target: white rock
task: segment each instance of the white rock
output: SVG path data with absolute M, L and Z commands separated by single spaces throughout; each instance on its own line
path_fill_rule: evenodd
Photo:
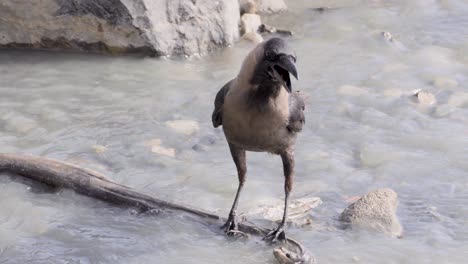
M 0 16 L 3 20 L 0 24 L 0 47 L 20 47 L 34 49 L 67 49 L 111 53 L 141 53 L 158 56 L 173 55 L 190 55 L 204 53 L 216 47 L 231 45 L 239 38 L 238 26 L 240 17 L 238 0 L 200 0 L 196 1 L 186 0 L 177 1 L 167 0 L 108 0 L 104 1 L 88 0 L 50 0 L 32 1 L 2 0 L 0 6 Z
M 263 37 L 260 34 L 256 32 L 245 33 L 241 38 L 241 40 L 244 40 L 255 43 L 256 44 L 261 43 L 263 41 Z
M 437 101 L 434 95 L 428 92 L 422 91 L 420 90 L 416 92 L 415 95 L 417 98 L 419 103 L 423 105 L 429 106 L 435 104 Z
M 252 0 L 239 0 L 240 8 L 241 15 L 247 13 L 253 14 L 257 13 L 257 4 Z
M 153 139 L 144 143 L 146 144 L 144 145 L 151 147 L 151 151 L 154 153 L 171 157 L 175 157 L 176 152 L 174 148 L 167 148 L 163 146 L 162 145 L 162 141 L 159 139 Z
M 241 34 L 254 33 L 256 33 L 261 24 L 262 24 L 260 16 L 256 14 L 252 14 L 246 13 L 241 18 Z
M 390 189 L 385 188 L 383 189 L 379 189 L 369 193 L 352 204 L 345 209 L 340 216 L 340 220 L 351 225 L 354 228 L 359 228 L 381 232 L 392 237 L 401 237 L 403 230 L 399 220 L 396 215 L 396 213 L 398 202 L 398 197 L 397 193 Z
M 287 10 L 287 6 L 284 0 L 254 0 L 257 5 L 257 11 L 261 13 L 270 14 L 285 11 Z
M 321 204 L 322 204 L 322 200 L 318 197 L 305 197 L 299 199 L 291 200 L 289 204 L 288 210 L 288 220 L 294 221 L 300 218 L 307 216 L 311 210 Z M 261 206 L 257 209 L 253 210 L 248 213 L 249 218 L 253 217 L 260 218 L 268 219 L 272 221 L 278 221 L 282 219 L 284 207 L 284 201 L 280 199 L 276 199 L 271 203 Z
M 103 152 L 107 151 L 107 147 L 106 147 L 102 145 L 94 145 L 90 147 L 98 154 L 105 153 Z
M 171 121 L 166 121 L 165 124 L 168 128 L 172 129 L 175 132 L 186 135 L 191 135 L 195 133 L 200 129 L 199 126 L 198 122 L 193 120 L 173 120 Z

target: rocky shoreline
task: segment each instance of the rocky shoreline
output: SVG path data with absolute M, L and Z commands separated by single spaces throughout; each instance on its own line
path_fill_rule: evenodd
M 26 1 L 6 0 L 0 2 L 0 49 L 52 50 L 101 53 L 108 54 L 140 54 L 148 56 L 193 56 L 202 55 L 218 48 L 232 45 L 240 38 L 241 13 L 252 13 L 252 16 L 259 17 L 256 13 L 268 14 L 287 10 L 283 0 L 206 0 L 183 0 L 179 1 L 161 0 L 156 1 L 146 0 L 58 0 Z

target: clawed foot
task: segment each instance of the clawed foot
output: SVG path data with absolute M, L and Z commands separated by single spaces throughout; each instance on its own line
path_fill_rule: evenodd
M 280 224 L 276 229 L 274 229 L 267 234 L 263 239 L 263 240 L 272 242 L 272 243 L 277 241 L 280 240 L 285 240 L 286 238 L 285 232 L 284 229 L 285 229 L 284 224 Z
M 224 229 L 226 235 L 229 236 L 235 236 L 248 237 L 248 235 L 247 234 L 243 232 L 238 230 L 238 223 L 237 216 L 235 215 L 230 215 L 228 219 L 224 225 L 223 224 L 222 229 Z

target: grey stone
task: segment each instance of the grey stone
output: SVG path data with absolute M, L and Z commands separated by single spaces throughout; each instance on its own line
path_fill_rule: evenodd
M 261 17 L 259 15 L 255 14 L 245 13 L 247 14 L 242 15 L 241 20 L 241 34 L 245 34 L 253 32 L 253 33 L 257 33 L 257 32 L 259 28 L 262 23 L 261 21 Z
M 165 0 L 43 0 L 39 1 L 21 0 L 2 0 L 0 4 L 0 16 L 3 20 L 0 24 L 0 48 L 52 49 L 87 51 L 117 54 L 124 53 L 139 53 L 158 56 L 203 54 L 216 48 L 233 44 L 238 37 L 239 9 L 238 0 L 181 0 L 177 1 Z
M 240 11 L 241 15 L 246 14 L 244 13 L 256 14 L 257 12 L 257 8 L 256 3 L 252 0 L 241 0 L 239 1 L 240 7 Z
M 250 2 L 254 2 L 255 11 L 261 13 L 265 14 L 269 14 L 281 12 L 287 10 L 287 6 L 284 0 L 240 0 L 241 12 L 249 13 L 253 13 L 251 12 L 244 11 L 250 8 L 251 4 L 247 4 Z
M 396 213 L 398 202 L 398 194 L 391 189 L 385 188 L 383 189 L 379 189 L 369 193 L 350 205 L 349 207 L 344 210 L 340 216 L 340 220 L 351 225 L 351 227 L 361 228 L 381 232 L 392 237 L 401 237 L 403 229 L 396 215 Z

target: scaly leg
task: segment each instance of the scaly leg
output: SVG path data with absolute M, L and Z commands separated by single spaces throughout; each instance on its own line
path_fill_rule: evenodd
M 239 183 L 237 191 L 227 222 L 223 226 L 227 235 L 232 235 L 238 233 L 238 225 L 236 213 L 237 206 L 240 195 L 241 192 L 246 179 L 246 154 L 245 150 L 243 150 L 229 143 L 231 154 L 237 169 Z
M 289 195 L 292 190 L 293 181 L 294 175 L 294 154 L 291 150 L 285 152 L 281 154 L 283 165 L 285 180 L 284 191 L 285 189 L 285 197 L 283 217 L 281 222 L 276 229 L 274 229 L 265 236 L 263 240 L 269 240 L 273 242 L 277 241 L 278 239 L 282 240 L 286 239 L 285 230 L 285 225 L 287 220 L 288 212 Z

